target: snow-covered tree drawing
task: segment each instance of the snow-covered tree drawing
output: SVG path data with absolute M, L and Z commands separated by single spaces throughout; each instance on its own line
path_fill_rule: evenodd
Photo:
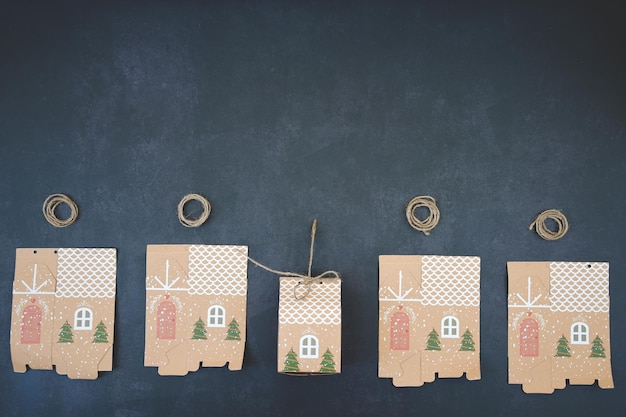
M 426 350 L 434 350 L 439 351 L 441 350 L 439 336 L 435 329 L 433 328 L 431 332 L 429 333 L 427 342 L 426 346 Z
M 463 333 L 463 338 L 461 342 L 461 346 L 460 351 L 475 351 L 475 343 L 473 340 L 473 336 L 471 332 L 470 332 L 468 328 L 464 334 Z
M 96 330 L 93 336 L 93 343 L 108 343 L 108 334 L 106 331 L 106 327 L 102 320 L 96 327 Z
M 196 320 L 195 326 L 193 332 L 192 340 L 207 340 L 205 325 L 202 319 L 200 317 L 197 322 Z
M 284 363 L 284 367 L 283 372 L 300 372 L 299 367 L 299 363 L 297 359 L 297 356 L 292 347 L 286 356 L 286 359 Z

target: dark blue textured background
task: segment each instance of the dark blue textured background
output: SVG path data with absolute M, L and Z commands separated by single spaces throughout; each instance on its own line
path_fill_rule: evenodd
M 4 2 L 0 11 L 0 415 L 5 416 L 339 416 L 421 415 L 430 416 L 623 416 L 626 369 L 624 319 L 626 218 L 624 207 L 626 102 L 625 7 L 616 2 L 363 2 L 223 1 L 207 2 Z M 334 269 L 343 273 L 343 368 L 340 376 L 295 378 L 276 374 L 277 277 L 251 266 L 249 273 L 248 336 L 244 368 L 241 372 L 206 368 L 185 377 L 159 377 L 155 368 L 143 368 L 146 243 L 248 244 L 251 256 L 277 269 L 306 272 L 310 221 L 319 220 L 314 272 Z M 602 390 L 595 386 L 573 386 L 552 395 L 525 395 L 519 386 L 507 385 L 506 264 L 507 260 L 561 260 L 611 262 L 613 372 L 616 390 Z M 8 349 L 15 247 L 118 247 L 118 274 L 114 369 L 93 381 L 72 381 L 49 370 L 13 374 Z M 390 380 L 377 378 L 377 256 L 381 254 L 479 255 L 482 259 L 482 380 L 442 379 L 418 388 L 394 388 Z M 436 197 L 443 217 L 429 238 L 410 228 L 404 217 L 404 204 L 420 193 Z M 80 206 L 80 219 L 67 229 L 54 229 L 40 215 L 44 197 L 57 191 L 71 195 Z M 545 242 L 526 229 L 537 212 L 547 208 L 561 208 L 571 221 L 571 231 L 559 242 Z M 197 229 L 184 229 L 176 219 L 176 204 L 189 191 L 206 195 L 214 206 L 209 222 Z

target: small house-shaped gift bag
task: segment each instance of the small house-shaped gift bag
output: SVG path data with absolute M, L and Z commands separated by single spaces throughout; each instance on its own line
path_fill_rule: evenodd
M 247 277 L 247 247 L 223 245 L 148 245 L 146 260 L 146 311 L 145 366 L 157 366 L 159 375 L 185 375 L 190 371 L 196 371 L 201 367 L 219 367 L 228 364 L 229 370 L 238 370 L 242 368 L 246 336 Z
M 334 374 L 340 373 L 341 369 L 341 278 L 328 278 L 316 279 L 297 277 L 281 277 L 280 281 L 279 304 L 278 355 L 278 372 L 291 375 Z
M 108 371 L 112 370 L 116 283 L 116 249 L 78 248 L 42 249 L 16 249 L 16 260 L 10 342 L 14 372 L 25 372 L 27 366 L 36 369 L 52 369 L 54 365 L 58 373 L 73 379 L 96 379 L 99 371 Z
M 567 379 L 572 384 L 592 385 L 597 379 L 600 388 L 614 388 L 611 367 L 609 304 L 609 264 L 604 262 L 508 262 L 508 344 L 509 384 L 521 384 L 525 393 L 551 393 L 556 389 L 565 389 Z
M 379 378 L 393 378 L 394 386 L 420 386 L 435 379 L 435 375 L 446 378 L 459 378 L 465 373 L 468 380 L 480 380 L 480 257 L 456 256 L 381 255 L 379 259 Z

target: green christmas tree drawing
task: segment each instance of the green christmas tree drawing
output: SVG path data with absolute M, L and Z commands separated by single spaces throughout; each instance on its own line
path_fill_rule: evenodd
M 193 332 L 192 340 L 207 340 L 205 325 L 201 318 L 199 318 L 197 322 L 196 320 L 195 326 Z
M 327 347 L 327 349 L 323 356 L 323 359 L 320 365 L 320 373 L 336 373 L 334 358 L 330 350 Z
M 470 332 L 468 328 L 464 334 L 463 333 L 463 338 L 461 342 L 461 346 L 460 351 L 475 351 L 475 343 L 473 340 L 473 336 L 471 332 Z
M 606 358 L 605 352 L 605 348 L 603 347 L 603 343 L 601 339 L 598 335 L 595 336 L 597 337 L 593 340 L 591 350 L 590 358 Z
M 100 323 L 96 326 L 96 330 L 93 336 L 93 343 L 108 343 L 108 335 L 106 331 L 106 327 L 103 322 L 104 321 L 100 321 Z
M 61 332 L 59 334 L 59 338 L 57 343 L 73 343 L 73 336 L 72 329 L 67 320 L 62 326 L 61 328 Z
M 433 328 L 431 332 L 429 333 L 427 343 L 426 350 L 433 350 L 440 351 L 441 349 L 440 345 L 439 336 L 435 329 Z
M 555 356 L 558 357 L 571 357 L 569 344 L 565 336 L 563 335 L 558 339 L 558 344 L 556 348 L 556 352 Z
M 298 362 L 296 353 L 292 350 L 294 349 L 292 347 L 286 356 L 286 359 L 284 363 L 284 367 L 283 372 L 300 372 L 299 367 L 299 362 Z
M 226 339 L 224 340 L 241 340 L 239 326 L 238 328 L 238 323 L 235 318 L 233 318 L 228 327 Z

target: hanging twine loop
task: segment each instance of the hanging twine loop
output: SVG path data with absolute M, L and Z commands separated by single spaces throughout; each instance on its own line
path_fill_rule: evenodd
M 75 202 L 65 194 L 52 194 L 46 198 L 43 204 L 42 211 L 45 218 L 49 223 L 55 227 L 66 227 L 74 223 L 78 216 L 78 208 Z M 56 216 L 55 209 L 62 204 L 66 204 L 70 209 L 70 216 L 66 219 L 60 219 Z
M 411 227 L 427 235 L 430 235 L 430 230 L 437 226 L 440 218 L 440 212 L 433 197 L 429 196 L 417 196 L 409 202 L 406 208 L 406 217 Z M 415 214 L 415 210 L 420 207 L 426 207 L 429 211 L 429 216 L 423 220 L 418 219 Z
M 178 205 L 178 218 L 180 223 L 184 226 L 189 228 L 193 227 L 197 227 L 203 224 L 208 218 L 211 212 L 211 206 L 208 200 L 204 197 L 198 194 L 188 194 L 182 198 Z M 184 215 L 184 207 L 188 202 L 193 200 L 197 201 L 202 204 L 203 210 L 202 214 L 197 219 L 189 218 Z
M 310 254 L 307 275 L 300 274 L 292 272 L 285 272 L 272 269 L 254 260 L 242 252 L 242 254 L 248 258 L 248 260 L 257 266 L 269 272 L 286 277 L 294 277 L 303 279 L 294 288 L 294 298 L 297 300 L 301 300 L 307 297 L 311 291 L 310 287 L 312 283 L 318 280 L 328 278 L 341 278 L 338 272 L 330 270 L 315 276 L 311 276 L 315 237 L 317 226 L 317 220 L 314 220 L 312 225 L 311 234 Z M 301 295 L 298 295 L 298 287 L 304 286 L 304 290 Z
M 535 229 L 538 235 L 545 240 L 557 240 L 563 237 L 567 233 L 569 226 L 567 219 L 561 211 L 553 209 L 542 211 L 529 226 L 529 230 Z M 545 223 L 548 218 L 556 222 L 558 228 L 557 231 L 553 231 L 548 228 Z

